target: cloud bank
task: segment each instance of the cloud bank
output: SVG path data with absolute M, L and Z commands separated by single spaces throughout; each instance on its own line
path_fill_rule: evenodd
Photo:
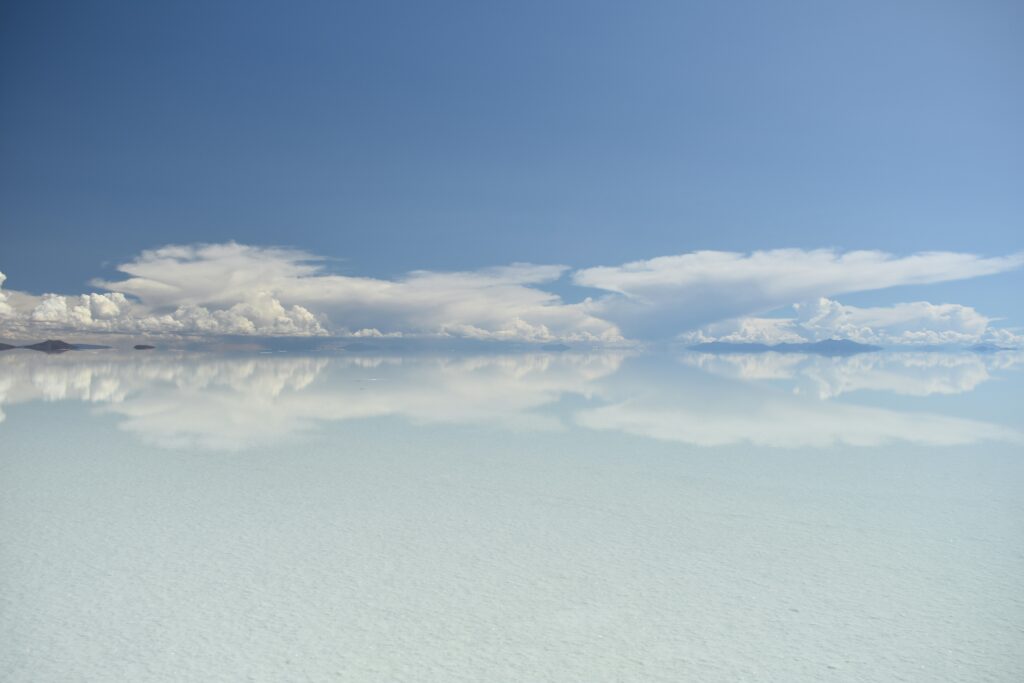
M 996 377 L 999 373 L 1024 366 L 1024 351 L 1012 351 L 981 354 L 968 352 L 948 353 L 917 351 L 899 351 L 840 357 L 827 357 L 809 354 L 758 353 L 714 354 L 687 352 L 679 360 L 684 364 L 716 376 L 752 382 L 769 381 L 784 382 L 792 385 L 791 393 L 815 396 L 823 401 L 855 392 L 884 392 L 919 397 L 967 393 Z
M 956 304 L 934 304 L 923 301 L 897 304 L 885 307 L 854 307 L 824 297 L 810 302 L 793 305 L 794 316 L 786 318 L 743 317 L 711 324 L 681 336 L 684 341 L 695 342 L 720 341 L 736 343 L 759 343 L 770 344 L 819 341 L 827 339 L 847 339 L 866 344 L 889 345 L 966 345 L 986 342 L 995 344 L 1020 345 L 1024 338 L 1009 330 L 992 327 L 993 319 L 981 314 L 972 307 Z
M 308 336 L 329 334 L 367 336 L 403 335 L 437 335 L 489 340 L 614 342 L 623 339 L 614 325 L 588 313 L 588 304 L 566 304 L 558 297 L 535 286 L 560 278 L 565 266 L 518 264 L 469 272 L 416 271 L 394 281 L 327 273 L 324 260 L 301 251 L 233 244 L 172 246 L 143 252 L 137 259 L 117 267 L 127 278 L 113 281 L 95 280 L 94 285 L 110 291 L 72 297 L 53 294 L 23 297 L 21 311 L 7 317 L 8 327 L 17 331 L 59 330 L 145 334 Z
M 230 244 L 186 247 L 174 246 L 145 252 L 134 261 L 118 267 L 131 278 L 94 284 L 133 296 L 155 311 L 176 307 L 218 307 L 248 301 L 254 292 L 268 303 L 314 311 L 333 334 L 381 334 L 446 335 L 482 339 L 530 341 L 616 341 L 622 338 L 615 326 L 588 313 L 586 305 L 565 304 L 558 297 L 535 286 L 561 278 L 565 266 L 520 264 L 467 272 L 416 271 L 394 281 L 326 273 L 324 261 L 299 251 Z
M 888 288 L 903 285 L 917 285 L 964 279 L 1004 272 L 1024 265 L 1024 253 L 990 259 L 963 253 L 927 252 L 899 258 L 879 251 L 837 252 L 833 250 L 780 249 L 743 254 L 730 252 L 704 251 L 628 263 L 621 266 L 582 269 L 573 276 L 577 284 L 616 293 L 597 305 L 597 313 L 619 325 L 627 336 L 667 338 L 721 320 L 769 312 L 794 303 L 847 293 Z
M 569 268 L 558 265 L 518 264 L 463 272 L 414 271 L 392 280 L 330 273 L 327 260 L 299 250 L 228 243 L 199 245 L 170 245 L 145 252 L 116 268 L 125 277 L 92 282 L 101 291 L 72 296 L 57 294 L 34 295 L 0 289 L 0 337 L 36 337 L 61 332 L 118 333 L 145 336 L 175 335 L 344 336 L 445 336 L 498 341 L 616 343 L 625 340 L 670 339 L 780 342 L 839 337 L 874 343 L 969 343 L 985 339 L 1018 340 L 1014 335 L 991 327 L 991 319 L 964 305 L 915 302 L 884 308 L 855 308 L 827 297 L 849 292 L 962 279 L 1007 271 L 1024 263 L 1022 254 L 987 259 L 969 254 L 934 252 L 898 257 L 880 252 L 784 249 L 749 253 L 702 251 L 606 267 L 585 268 L 570 274 L 573 283 L 605 292 L 574 304 L 543 288 L 567 275 Z M 796 306 L 790 318 L 756 317 L 786 306 Z

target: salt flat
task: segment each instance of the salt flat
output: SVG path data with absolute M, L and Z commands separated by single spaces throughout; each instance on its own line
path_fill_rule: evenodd
M 847 359 L 576 354 L 398 358 L 155 354 L 144 359 L 93 352 L 56 357 L 19 355 L 0 358 L 0 679 L 14 681 L 344 680 L 349 681 L 1024 681 L 1024 428 L 1012 403 L 1022 395 L 1016 356 L 909 354 Z

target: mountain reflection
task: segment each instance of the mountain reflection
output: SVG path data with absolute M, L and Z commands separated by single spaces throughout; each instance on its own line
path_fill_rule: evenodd
M 379 357 L 328 355 L 235 355 L 161 353 L 122 356 L 114 352 L 88 352 L 50 356 L 17 352 L 0 356 L 0 422 L 4 407 L 34 401 L 79 401 L 95 404 L 97 413 L 115 415 L 119 427 L 159 447 L 241 450 L 315 430 L 326 423 L 394 416 L 414 425 L 482 423 L 501 429 L 544 430 L 575 428 L 609 431 L 698 446 L 740 444 L 779 447 L 818 447 L 838 444 L 872 446 L 896 441 L 932 445 L 953 445 L 989 440 L 1019 442 L 1023 436 L 1016 428 L 929 411 L 918 405 L 909 410 L 847 402 L 839 398 L 854 392 L 885 392 L 912 397 L 966 393 L 1021 364 L 1022 354 L 883 353 L 840 358 L 767 353 L 720 356 L 690 353 L 678 359 L 651 356 L 628 358 L 621 353 Z M 569 395 L 584 399 L 562 405 Z

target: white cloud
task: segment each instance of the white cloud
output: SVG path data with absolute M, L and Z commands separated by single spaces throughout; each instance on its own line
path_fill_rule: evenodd
M 695 331 L 684 333 L 678 337 L 681 341 L 694 344 L 715 341 L 734 343 L 759 343 L 763 344 L 796 343 L 807 341 L 806 337 L 801 334 L 794 320 L 789 318 L 768 318 L 744 317 L 713 323 Z
M 860 307 L 845 305 L 825 297 L 810 302 L 793 305 L 796 316 L 789 318 L 765 318 L 747 317 L 713 323 L 693 332 L 681 335 L 681 339 L 692 343 L 714 341 L 775 344 L 794 342 L 809 342 L 839 338 L 867 344 L 892 345 L 960 345 L 987 342 L 1009 345 L 1019 344 L 1023 339 L 1009 330 L 991 328 L 992 319 L 981 314 L 972 307 L 955 304 L 936 304 L 920 301 L 881 307 Z
M 321 260 L 307 253 L 297 250 L 226 243 L 187 246 L 175 245 L 144 251 L 134 260 L 117 266 L 117 270 L 131 277 L 111 282 L 96 279 L 93 284 L 114 291 L 130 294 L 154 308 L 173 308 L 192 305 L 225 306 L 246 300 L 253 292 L 265 291 L 272 294 L 288 284 L 316 274 L 322 269 Z
M 148 251 L 118 269 L 132 276 L 124 280 L 95 283 L 106 288 L 131 295 L 155 310 L 186 306 L 226 306 L 242 299 L 257 290 L 285 305 L 298 306 L 322 316 L 329 332 L 363 331 L 367 334 L 440 334 L 486 339 L 612 341 L 622 338 L 614 326 L 589 314 L 585 305 L 564 304 L 559 297 L 532 286 L 560 278 L 565 267 L 521 264 L 469 272 L 438 273 L 418 270 L 394 281 L 325 273 L 323 262 L 304 252 L 233 244 L 188 246 L 177 246 Z
M 298 250 L 231 244 L 173 245 L 143 252 L 136 258 L 117 267 L 124 278 L 93 281 L 107 291 L 71 296 L 52 294 L 37 296 L 0 289 L 0 311 L 7 336 L 37 337 L 63 331 L 149 335 L 264 335 L 453 336 L 483 340 L 621 342 L 620 324 L 633 339 L 672 337 L 684 332 L 691 340 L 712 339 L 776 342 L 840 336 L 864 341 L 901 339 L 905 342 L 954 343 L 979 338 L 979 330 L 989 330 L 989 320 L 966 306 L 917 303 L 874 309 L 855 309 L 821 297 L 837 293 L 972 277 L 1017 268 L 1024 260 L 1022 254 L 993 259 L 954 253 L 925 253 L 899 258 L 884 253 L 786 249 L 745 254 L 704 251 L 576 272 L 575 282 L 610 292 L 599 299 L 570 304 L 541 287 L 564 276 L 565 266 L 521 264 L 463 272 L 415 271 L 394 279 L 367 278 L 331 273 L 326 260 Z M 801 306 L 795 319 L 763 318 L 755 315 L 802 301 L 815 302 Z
M 324 260 L 302 251 L 230 244 L 170 246 L 148 251 L 117 269 L 130 277 L 119 280 L 93 282 L 111 292 L 68 296 L 49 294 L 39 298 L 22 294 L 16 307 L 7 306 L 15 317 L 6 327 L 24 336 L 63 331 L 112 332 L 147 334 L 306 336 L 328 334 L 368 336 L 441 335 L 493 340 L 537 341 L 621 341 L 617 327 L 588 313 L 588 304 L 564 304 L 559 297 L 534 286 L 560 278 L 566 267 L 524 264 L 466 272 L 438 273 L 418 270 L 394 281 L 326 273 Z
M 810 334 L 811 339 L 823 339 L 837 337 L 868 343 L 924 343 L 931 344 L 954 343 L 969 343 L 981 340 L 991 320 L 970 307 L 956 304 L 934 304 L 927 302 L 898 303 L 892 306 L 863 308 L 848 306 L 824 298 L 809 303 L 796 305 L 798 327 Z
M 260 292 L 246 301 L 235 304 L 228 309 L 211 311 L 204 307 L 192 304 L 178 308 L 171 317 L 182 324 L 184 331 L 211 334 L 258 335 L 281 336 L 316 336 L 327 334 L 314 314 L 298 304 L 294 304 L 286 309 L 281 302 L 266 292 Z
M 8 295 L 3 290 L 3 285 L 6 280 L 6 275 L 0 271 L 0 318 L 6 318 L 14 316 L 15 312 L 12 306 L 8 302 Z
M 833 250 L 782 249 L 744 254 L 731 252 L 703 251 L 628 263 L 622 266 L 586 268 L 575 273 L 575 283 L 616 293 L 601 301 L 595 312 L 618 324 L 629 337 L 670 337 L 718 321 L 771 311 L 798 302 L 845 293 L 969 278 L 1011 270 L 1024 264 L 1024 254 L 985 259 L 968 253 L 927 252 L 899 258 L 876 250 L 839 253 Z
M 213 335 L 316 336 L 326 333 L 313 314 L 302 306 L 294 305 L 286 309 L 278 300 L 264 292 L 259 292 L 228 308 L 211 310 L 195 304 L 183 305 L 168 313 L 156 313 L 147 306 L 132 301 L 119 291 L 105 294 L 95 293 L 72 296 L 48 294 L 40 298 L 18 322 L 20 330 L 47 333 L 68 331 L 100 333 L 109 332 L 151 335 L 186 334 Z

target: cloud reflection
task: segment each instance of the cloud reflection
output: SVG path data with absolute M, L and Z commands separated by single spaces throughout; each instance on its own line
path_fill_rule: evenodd
M 696 394 L 679 394 L 668 396 L 662 393 L 603 406 L 578 413 L 579 425 L 593 429 L 619 431 L 635 435 L 699 446 L 720 446 L 746 443 L 757 446 L 792 448 L 842 445 L 857 446 L 878 446 L 898 442 L 935 446 L 963 445 L 983 441 L 1022 442 L 1022 434 L 1017 430 L 981 421 L 915 411 L 898 411 L 884 408 L 807 400 L 780 392 L 768 397 L 759 393 L 716 396 L 712 399 Z
M 792 383 L 797 393 L 809 391 L 823 400 L 858 391 L 879 391 L 908 396 L 948 395 L 970 392 L 1002 371 L 1024 366 L 1024 351 L 1010 351 L 988 354 L 934 351 L 930 352 L 894 352 L 861 354 L 844 357 L 831 357 L 807 354 L 756 353 L 744 354 L 725 354 L 689 353 L 680 358 L 683 363 L 718 376 L 747 380 L 786 380 Z
M 741 444 L 776 447 L 873 446 L 901 442 L 939 446 L 991 441 L 1022 442 L 1022 434 L 1016 428 L 922 409 L 903 410 L 846 401 L 844 396 L 856 392 L 887 392 L 926 400 L 928 396 L 966 393 L 1023 362 L 1022 354 L 885 353 L 836 358 L 787 354 L 685 355 L 679 360 L 608 353 L 390 357 L 295 355 L 238 355 L 159 353 L 124 355 L 111 351 L 52 355 L 11 352 L 0 356 L 0 407 L 33 401 L 80 401 L 95 404 L 97 413 L 115 415 L 119 428 L 139 436 L 144 442 L 162 447 L 240 450 L 300 435 L 334 422 L 393 417 L 415 424 L 487 424 L 499 429 L 544 430 L 575 428 L 615 432 L 697 446 Z M 583 397 L 584 407 L 561 403 L 566 396 Z
M 223 356 L 160 354 L 122 358 L 103 353 L 54 356 L 18 353 L 0 357 L 0 405 L 37 400 L 77 400 L 101 404 L 101 410 L 121 416 L 120 427 L 161 446 L 241 449 L 308 430 L 322 422 L 398 416 L 416 423 L 458 423 L 489 422 L 515 428 L 548 429 L 560 427 L 561 421 L 536 410 L 570 393 L 591 396 L 600 389 L 597 380 L 618 370 L 623 355 L 550 354 L 544 355 L 391 358 L 304 356 Z

